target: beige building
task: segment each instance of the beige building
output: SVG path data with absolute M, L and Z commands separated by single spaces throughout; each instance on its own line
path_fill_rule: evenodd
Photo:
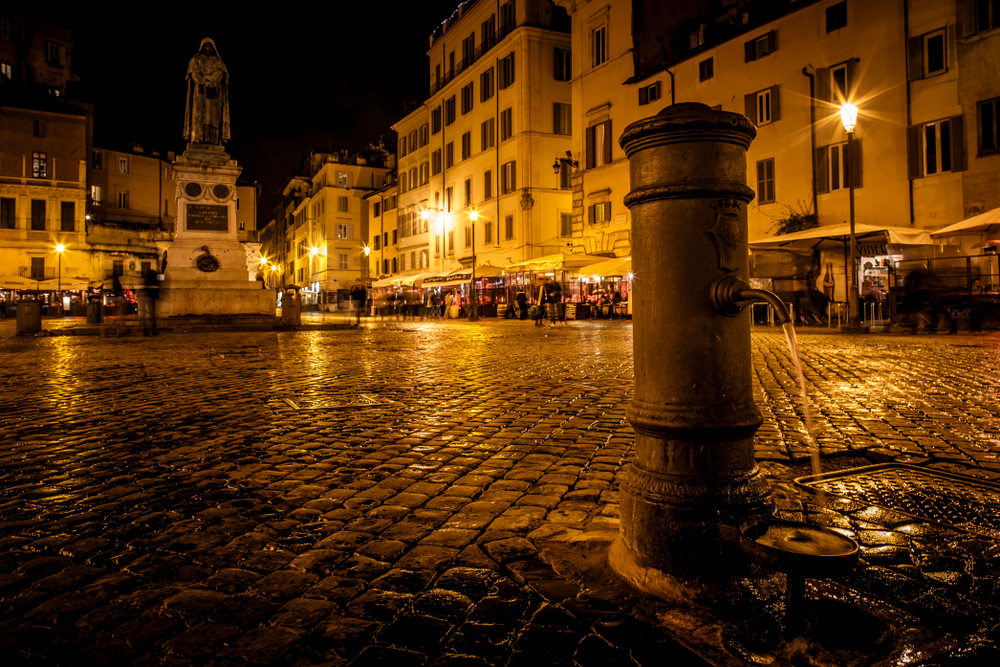
M 568 175 L 553 174 L 553 163 L 570 149 L 572 128 L 570 107 L 569 24 L 565 12 L 547 0 L 511 0 L 500 3 L 466 3 L 432 34 L 429 47 L 430 87 L 428 99 L 393 126 L 398 135 L 398 271 L 403 274 L 444 273 L 462 267 L 490 264 L 498 267 L 529 258 L 564 251 L 570 234 L 571 205 Z M 468 214 L 473 210 L 480 214 L 474 230 Z
M 747 182 L 758 192 L 748 211 L 750 241 L 774 234 L 777 223 L 795 213 L 816 213 L 823 226 L 849 221 L 849 164 L 855 167 L 856 222 L 865 224 L 937 228 L 999 205 L 996 183 L 1000 167 L 994 130 L 987 128 L 984 150 L 984 118 L 991 118 L 995 128 L 1000 34 L 994 29 L 997 19 L 977 15 L 979 3 L 906 0 L 863 2 L 859 0 L 777 1 L 764 7 L 734 0 L 721 2 L 715 13 L 698 15 L 699 2 L 683 3 L 671 14 L 656 2 L 555 0 L 573 16 L 573 153 L 580 156 L 581 170 L 574 180 L 574 220 L 574 243 L 591 253 L 611 248 L 619 257 L 630 254 L 630 216 L 622 201 L 630 187 L 627 161 L 617 139 L 629 123 L 654 115 L 672 102 L 700 102 L 715 108 L 748 115 L 759 130 L 747 156 Z M 837 110 L 846 99 L 860 107 L 852 157 Z M 842 257 L 833 263 L 840 300 L 844 298 Z
M 368 193 L 365 197 L 369 210 L 369 231 L 366 256 L 368 267 L 368 278 L 371 283 L 390 281 L 399 274 L 399 238 L 397 226 L 398 186 L 397 182 L 393 181 L 381 189 Z M 418 258 L 414 255 L 409 261 L 412 266 L 426 263 L 426 258 Z

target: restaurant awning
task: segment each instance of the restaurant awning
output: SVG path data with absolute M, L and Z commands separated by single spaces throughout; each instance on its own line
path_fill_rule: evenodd
M 584 277 L 609 277 L 626 276 L 631 274 L 632 266 L 632 261 L 630 257 L 615 258 L 589 265 L 580 270 L 579 274 Z
M 932 237 L 936 238 L 966 234 L 988 233 L 992 231 L 1000 232 L 1000 207 L 959 222 L 930 233 Z
M 802 253 L 807 253 L 817 249 L 840 248 L 850 240 L 850 224 L 845 224 L 823 226 L 794 233 L 763 238 L 749 243 L 750 250 L 784 250 Z M 870 244 L 927 245 L 934 243 L 928 231 L 921 229 L 855 224 L 855 235 L 859 245 Z
M 436 286 L 444 287 L 455 286 L 470 283 L 472 279 L 472 272 L 471 268 L 457 269 L 448 274 L 445 280 L 435 283 Z M 495 267 L 491 265 L 484 265 L 476 268 L 475 275 L 477 281 L 486 278 L 492 278 L 501 276 L 503 272 L 502 267 Z
M 513 263 L 503 268 L 508 273 L 514 273 L 522 271 L 541 271 L 562 270 L 578 272 L 579 269 L 609 259 L 605 257 L 575 253 L 558 253 Z

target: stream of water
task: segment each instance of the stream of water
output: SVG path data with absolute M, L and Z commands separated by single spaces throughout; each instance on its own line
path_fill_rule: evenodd
M 805 379 L 798 348 L 798 344 L 793 323 L 789 321 L 782 325 L 789 348 L 793 364 L 797 375 L 808 438 L 812 471 L 815 476 L 822 473 L 820 458 L 820 451 L 808 398 Z M 825 505 L 825 493 L 819 489 L 817 498 L 820 505 Z

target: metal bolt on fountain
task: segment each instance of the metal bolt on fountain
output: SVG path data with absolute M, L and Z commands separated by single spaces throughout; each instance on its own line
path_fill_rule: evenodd
M 751 303 L 767 301 L 785 322 L 789 319 L 783 303 L 773 293 L 749 288 L 747 208 L 755 193 L 746 183 L 746 152 L 757 131 L 753 124 L 741 114 L 717 111 L 699 103 L 681 103 L 627 127 L 620 140 L 630 164 L 631 190 L 624 200 L 632 214 L 633 269 L 636 276 L 634 346 L 635 394 L 627 415 L 636 432 L 636 455 L 620 487 L 621 529 L 608 557 L 613 570 L 642 591 L 676 599 L 679 584 L 686 589 L 681 595 L 704 593 L 708 582 L 721 582 L 739 566 L 739 543 L 743 553 L 771 569 L 788 573 L 790 594 L 799 598 L 801 575 L 818 562 L 856 562 L 858 545 L 836 533 L 807 526 L 776 525 L 771 490 L 754 458 L 753 437 L 763 419 L 753 399 L 749 316 L 742 310 Z

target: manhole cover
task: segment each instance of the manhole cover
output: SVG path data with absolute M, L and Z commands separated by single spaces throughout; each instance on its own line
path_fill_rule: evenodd
M 794 481 L 801 486 L 896 511 L 929 521 L 995 538 L 1000 539 L 1000 485 L 949 473 L 890 463 L 863 467 L 799 478 Z

